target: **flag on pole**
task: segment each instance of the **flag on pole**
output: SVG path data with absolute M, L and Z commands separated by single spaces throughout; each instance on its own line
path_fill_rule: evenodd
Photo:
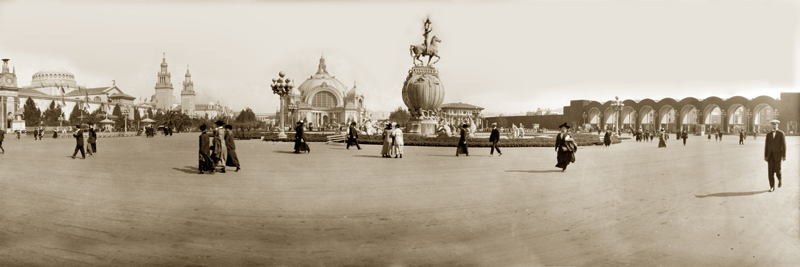
M 60 84 L 59 88 L 60 87 L 62 95 L 61 94 L 62 105 L 65 106 L 66 106 L 65 99 L 64 100 L 65 94 L 65 89 Z

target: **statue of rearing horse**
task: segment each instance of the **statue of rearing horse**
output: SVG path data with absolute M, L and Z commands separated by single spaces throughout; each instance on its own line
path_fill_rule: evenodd
M 440 58 L 438 55 L 438 45 L 441 41 L 437 36 L 433 36 L 429 44 L 415 45 L 410 45 L 410 52 L 413 59 L 414 64 L 418 66 L 424 64 L 423 60 L 419 60 L 420 56 L 427 56 L 429 57 L 427 66 L 434 64 L 440 60 Z M 434 56 L 438 59 L 431 64 L 431 60 Z M 417 65 L 416 61 L 419 61 L 420 65 Z

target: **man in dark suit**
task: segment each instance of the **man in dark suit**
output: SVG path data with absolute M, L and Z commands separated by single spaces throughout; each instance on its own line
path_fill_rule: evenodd
M 200 129 L 202 132 L 199 138 L 199 167 L 198 165 L 199 173 L 197 174 L 204 174 L 204 171 L 210 171 L 212 174 L 214 171 L 213 162 L 210 155 L 210 137 L 206 131 L 206 125 L 201 125 Z
M 76 125 L 77 130 L 73 134 L 73 135 L 76 139 L 76 145 L 72 158 L 75 159 L 75 157 L 78 151 L 80 151 L 82 156 L 82 159 L 85 159 L 84 141 L 83 134 L 82 130 L 80 129 L 80 125 Z
M 770 186 L 770 192 L 775 191 L 774 182 L 774 176 L 777 176 L 779 189 L 782 185 L 781 180 L 781 162 L 786 160 L 786 145 L 784 133 L 778 129 L 779 120 L 772 120 L 771 123 L 774 130 L 766 135 L 764 160 L 768 162 L 768 175 Z
M 302 151 L 307 151 L 307 153 L 310 153 L 310 149 L 308 146 L 304 133 L 304 123 L 302 120 L 297 123 L 298 125 L 295 129 L 295 144 L 294 149 L 295 149 L 294 153 L 299 153 Z
M 744 141 L 745 135 L 743 130 L 740 130 L 739 139 L 739 145 L 743 145 L 744 143 Z
M 683 143 L 684 147 L 686 145 L 686 141 L 688 138 L 688 133 L 685 129 L 682 133 L 681 138 L 683 139 Z
M 38 140 L 39 133 L 39 129 L 38 128 L 34 128 L 34 132 L 33 133 L 35 140 Z
M 90 124 L 89 134 L 88 138 L 89 148 L 87 149 L 89 155 L 92 155 L 96 153 L 96 145 L 97 137 L 96 133 L 94 129 L 94 125 Z
M 490 152 L 490 156 L 494 156 L 493 155 L 494 150 L 497 150 L 499 156 L 502 156 L 502 152 L 500 150 L 498 145 L 500 138 L 500 134 L 497 128 L 497 123 L 492 123 L 493 128 L 489 138 L 489 141 L 492 143 Z
M 349 147 L 352 145 L 356 146 L 359 150 L 361 150 L 360 146 L 358 142 L 358 131 L 356 128 L 356 123 L 354 122 L 353 121 L 348 129 L 348 139 L 346 147 L 349 151 Z
M 225 142 L 227 153 L 226 166 L 236 167 L 235 173 L 241 169 L 237 154 L 236 153 L 236 149 L 234 141 L 233 133 L 233 129 L 232 125 L 227 124 L 224 128 L 226 129 L 225 138 Z

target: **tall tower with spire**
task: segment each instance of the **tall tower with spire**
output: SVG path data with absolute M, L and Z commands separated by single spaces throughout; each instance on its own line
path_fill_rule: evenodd
M 173 100 L 174 97 L 173 92 L 173 88 L 171 82 L 171 75 L 167 69 L 168 65 L 165 59 L 165 52 L 162 60 L 160 73 L 159 71 L 158 76 L 158 81 L 155 86 L 156 96 L 156 108 L 159 109 L 168 110 L 172 108 Z
M 183 89 L 181 92 L 181 108 L 183 112 L 189 115 L 194 115 L 195 109 L 195 97 L 196 95 L 193 89 L 193 83 L 191 79 L 191 75 L 187 66 L 187 72 L 185 76 L 185 80 L 183 83 Z

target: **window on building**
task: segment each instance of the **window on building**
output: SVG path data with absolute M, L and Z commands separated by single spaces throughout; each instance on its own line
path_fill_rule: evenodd
M 312 100 L 312 107 L 327 108 L 336 107 L 337 105 L 336 97 L 331 93 L 326 91 L 322 91 L 315 94 Z
M 98 101 L 98 102 L 102 100 L 100 98 L 96 96 L 94 99 L 94 101 Z

